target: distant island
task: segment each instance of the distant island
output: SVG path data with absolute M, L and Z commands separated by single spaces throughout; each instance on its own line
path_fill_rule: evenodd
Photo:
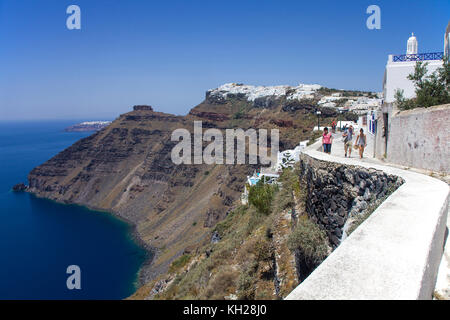
M 111 121 L 92 121 L 88 122 L 84 122 L 70 126 L 65 129 L 66 132 L 77 132 L 96 131 L 100 130 L 111 124 Z

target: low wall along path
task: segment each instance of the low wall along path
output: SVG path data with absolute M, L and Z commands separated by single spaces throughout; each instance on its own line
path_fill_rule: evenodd
M 344 220 L 350 215 L 364 210 L 364 201 L 368 206 L 371 200 L 381 198 L 390 186 L 398 187 L 358 228 L 335 249 L 327 259 L 312 272 L 310 276 L 288 295 L 288 299 L 431 299 L 435 286 L 437 274 L 443 251 L 449 199 L 449 186 L 444 182 L 426 175 L 390 166 L 376 159 L 369 157 L 360 160 L 357 150 L 353 150 L 351 158 L 344 158 L 343 144 L 340 134 L 336 134 L 331 155 L 318 151 L 321 145 L 319 141 L 305 149 L 301 156 L 302 173 L 310 176 L 309 181 L 307 207 L 308 213 L 326 229 L 332 243 L 336 248 Z M 330 191 L 332 196 L 328 199 L 315 201 L 314 197 L 324 197 L 323 192 Z M 318 189 L 314 187 L 318 176 L 323 185 Z M 342 215 L 337 215 L 331 210 L 331 206 Z M 339 203 L 333 200 L 336 195 Z M 335 220 L 330 223 L 330 218 Z

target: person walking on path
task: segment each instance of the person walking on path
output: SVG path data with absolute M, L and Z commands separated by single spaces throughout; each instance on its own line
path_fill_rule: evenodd
M 345 157 L 347 157 L 347 153 L 350 158 L 351 156 L 352 148 L 353 130 L 353 126 L 350 125 L 350 127 L 345 129 L 344 133 L 343 134 L 343 138 L 345 153 Z
M 331 125 L 332 129 L 332 133 L 335 133 L 337 124 L 335 120 L 333 120 Z
M 323 151 L 326 153 L 330 154 L 331 152 L 331 147 L 333 138 L 331 133 L 328 132 L 328 128 L 326 127 L 325 127 L 323 132 L 322 141 Z
M 360 131 L 359 135 L 358 135 L 355 143 L 355 147 L 359 148 L 359 154 L 361 159 L 363 158 L 364 148 L 366 147 L 367 143 L 366 134 L 365 136 L 364 131 L 361 127 Z

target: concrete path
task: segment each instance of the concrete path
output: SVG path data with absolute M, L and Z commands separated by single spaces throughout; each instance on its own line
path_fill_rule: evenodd
M 330 155 L 315 151 L 321 146 L 319 140 L 303 152 L 316 159 L 366 167 L 370 167 L 405 178 L 406 183 L 392 195 L 302 283 L 286 299 L 425 299 L 431 297 L 432 292 L 438 293 L 437 298 L 450 299 L 450 242 L 447 237 L 444 255 L 436 243 L 443 243 L 445 225 L 448 233 L 450 220 L 441 222 L 441 217 L 447 218 L 448 204 L 448 186 L 441 181 L 432 178 L 420 170 L 392 164 L 373 158 L 373 152 L 365 152 L 363 159 L 359 159 L 358 150 L 353 149 L 351 158 L 345 158 L 344 146 L 341 132 L 336 132 Z M 366 150 L 374 150 L 369 138 Z M 435 286 L 434 281 L 438 272 L 438 279 Z
M 450 300 L 450 241 L 448 235 L 447 238 L 444 251 L 439 269 L 437 281 L 435 290 L 439 299 L 443 299 Z M 363 159 L 359 159 L 359 151 L 353 148 L 350 158 L 358 159 L 362 162 L 367 163 L 374 163 L 392 166 L 397 168 L 401 167 L 406 168 L 403 166 L 393 165 L 380 160 L 373 157 L 373 140 L 369 135 L 365 135 L 368 137 L 367 141 L 368 143 L 363 156 Z M 345 157 L 345 152 L 342 133 L 338 132 L 333 135 L 334 138 L 332 148 L 331 155 L 339 157 Z M 448 216 L 447 223 L 447 236 L 450 229 L 450 216 Z M 413 170 L 411 171 L 416 171 L 420 173 L 427 173 L 422 170 Z M 352 141 L 354 145 L 356 139 L 356 135 Z
M 367 136 L 367 145 L 364 152 L 362 160 L 359 157 L 359 150 L 352 148 L 351 154 L 352 155 L 348 154 L 348 158 L 358 159 L 362 162 L 366 163 L 385 164 L 384 162 L 373 157 L 373 140 L 369 135 L 365 135 Z M 345 150 L 341 131 L 337 133 L 333 134 L 333 142 L 331 150 L 331 155 L 334 156 L 344 158 L 345 156 Z M 354 145 L 357 136 L 355 135 L 352 141 L 352 145 Z

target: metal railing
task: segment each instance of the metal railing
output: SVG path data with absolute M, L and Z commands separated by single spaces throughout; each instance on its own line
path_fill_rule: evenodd
M 442 60 L 444 56 L 444 52 L 434 52 L 430 53 L 410 54 L 397 55 L 393 55 L 393 62 L 397 62 L 416 61 L 437 60 Z

